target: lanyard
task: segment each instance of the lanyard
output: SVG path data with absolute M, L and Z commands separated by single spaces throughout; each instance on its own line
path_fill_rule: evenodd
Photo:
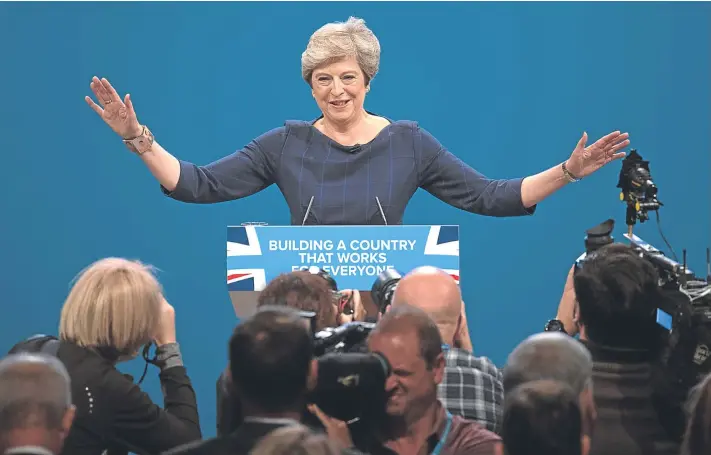
M 451 426 L 452 421 L 452 417 L 451 413 L 447 411 L 446 416 L 446 423 L 445 428 L 441 436 L 437 445 L 431 453 L 430 455 L 439 455 L 441 451 L 448 436 Z

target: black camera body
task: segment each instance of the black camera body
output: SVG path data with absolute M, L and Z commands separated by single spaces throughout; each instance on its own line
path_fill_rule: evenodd
M 317 379 L 315 388 L 307 395 L 307 401 L 316 405 L 329 416 L 348 422 L 359 420 L 376 420 L 383 414 L 386 400 L 385 383 L 391 372 L 390 364 L 380 353 L 368 353 L 364 343 L 375 324 L 363 322 L 352 322 L 336 328 L 328 328 L 314 334 L 314 354 L 317 360 Z M 223 372 L 217 380 L 217 435 L 230 434 L 242 422 L 241 407 L 232 390 L 231 385 Z M 304 421 L 314 420 L 306 410 L 304 414 Z
M 357 420 L 370 421 L 377 420 L 384 412 L 387 399 L 385 383 L 391 372 L 391 366 L 385 357 L 379 353 L 368 352 L 365 343 L 367 336 L 375 325 L 371 323 L 353 322 L 334 329 L 325 329 L 315 335 L 315 353 L 317 357 L 317 382 L 313 391 L 309 394 L 308 401 L 317 405 L 324 413 L 341 421 L 352 422 Z
M 656 313 L 656 319 L 660 332 L 662 350 L 659 361 L 669 380 L 669 384 L 674 384 L 684 389 L 692 387 L 704 376 L 711 371 L 711 285 L 708 280 L 697 277 L 685 264 L 681 264 L 664 255 L 661 251 L 634 234 L 624 234 L 634 249 L 646 260 L 654 265 L 659 275 L 660 299 Z M 587 258 L 603 246 L 615 242 L 611 234 L 614 228 L 614 221 L 610 219 L 589 230 L 585 239 L 586 251 L 576 260 L 576 270 L 583 268 Z
M 653 366 L 654 403 L 661 422 L 671 436 L 679 441 L 683 436 L 685 422 L 684 405 L 690 390 L 711 372 L 711 291 L 710 276 L 705 280 L 697 276 L 685 266 L 667 257 L 660 251 L 634 234 L 625 234 L 631 245 L 642 257 L 654 265 L 660 277 L 659 283 L 660 297 L 657 307 L 656 316 L 658 338 L 655 337 L 655 346 L 649 346 L 655 355 Z M 600 225 L 587 231 L 586 250 L 576 261 L 576 271 L 584 267 L 585 262 L 597 249 L 614 241 L 611 235 L 615 221 L 608 220 Z M 707 263 L 711 260 L 707 248 Z

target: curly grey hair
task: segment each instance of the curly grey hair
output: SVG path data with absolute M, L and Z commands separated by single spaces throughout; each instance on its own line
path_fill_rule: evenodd
M 378 71 L 380 60 L 380 45 L 376 36 L 365 24 L 363 19 L 351 17 L 345 22 L 335 22 L 326 24 L 314 32 L 310 38 L 306 49 L 302 54 L 302 77 L 310 85 L 313 71 L 320 66 L 348 57 L 355 57 L 366 78 L 366 85 L 374 78 Z

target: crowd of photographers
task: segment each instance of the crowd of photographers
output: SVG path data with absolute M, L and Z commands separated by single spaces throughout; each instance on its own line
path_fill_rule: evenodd
M 450 275 L 430 267 L 418 268 L 402 278 L 389 278 L 373 296 L 375 311 L 369 311 L 360 292 L 339 290 L 335 282 L 321 271 L 299 271 L 276 277 L 261 294 L 256 314 L 240 322 L 229 339 L 229 362 L 217 381 L 218 435 L 203 439 L 193 385 L 184 366 L 175 330 L 175 312 L 148 266 L 114 257 L 96 262 L 81 273 L 61 310 L 59 337 L 36 337 L 17 344 L 0 363 L 0 454 L 69 455 L 133 454 L 212 455 L 362 454 L 415 455 L 694 455 L 711 453 L 711 378 L 703 376 L 697 384 L 681 383 L 661 365 L 668 339 L 661 336 L 657 310 L 663 297 L 658 269 L 635 249 L 618 243 L 598 248 L 568 274 L 557 315 L 542 331 L 523 340 L 499 368 L 488 358 L 473 352 L 459 285 Z M 116 363 L 141 354 L 159 370 L 165 406 L 157 406 L 135 381 L 116 370 Z M 155 344 L 155 358 L 144 347 Z M 201 385 L 200 394 L 213 388 Z

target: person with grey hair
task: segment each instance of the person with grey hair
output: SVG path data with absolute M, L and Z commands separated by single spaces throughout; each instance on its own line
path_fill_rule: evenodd
M 505 406 L 502 436 L 506 455 L 588 455 L 588 449 L 583 433 L 584 429 L 578 397 L 566 384 L 553 380 L 535 380 L 520 385 L 508 393 Z
M 60 453 L 74 420 L 75 410 L 72 401 L 70 379 L 66 369 L 57 358 L 43 354 L 19 353 L 9 355 L 0 361 L 0 453 L 8 455 L 56 455 Z
M 147 126 L 139 122 L 130 95 L 121 96 L 106 78 L 93 77 L 90 87 L 98 103 L 87 95 L 86 102 L 144 163 L 160 184 L 164 194 L 176 200 L 192 203 L 216 203 L 244 198 L 275 184 L 279 187 L 289 207 L 292 224 L 341 225 L 401 224 L 406 207 L 418 188 L 424 189 L 446 203 L 463 210 L 487 216 L 508 217 L 533 214 L 537 204 L 567 184 L 589 175 L 608 163 L 624 156 L 622 149 L 629 145 L 629 134 L 616 131 L 587 146 L 587 135 L 583 134 L 569 158 L 538 174 L 522 178 L 497 180 L 485 177 L 451 153 L 431 134 L 414 121 L 394 120 L 366 110 L 365 100 L 380 66 L 381 46 L 379 40 L 363 19 L 351 17 L 347 21 L 326 24 L 312 34 L 301 58 L 301 76 L 309 87 L 321 115 L 312 121 L 290 121 L 259 136 L 237 152 L 204 166 L 177 159 L 160 145 Z M 188 134 L 204 136 L 209 132 L 195 131 Z M 472 132 L 468 130 L 461 133 L 468 139 Z
M 523 341 L 509 354 L 503 373 L 504 404 L 512 391 L 524 384 L 540 380 L 550 380 L 557 381 L 566 385 L 579 397 L 579 403 L 583 425 L 583 441 L 585 454 L 590 450 L 591 440 L 594 425 L 596 418 L 596 411 L 592 390 L 593 384 L 592 380 L 593 364 L 591 354 L 583 344 L 570 336 L 557 332 L 545 332 L 530 336 Z

